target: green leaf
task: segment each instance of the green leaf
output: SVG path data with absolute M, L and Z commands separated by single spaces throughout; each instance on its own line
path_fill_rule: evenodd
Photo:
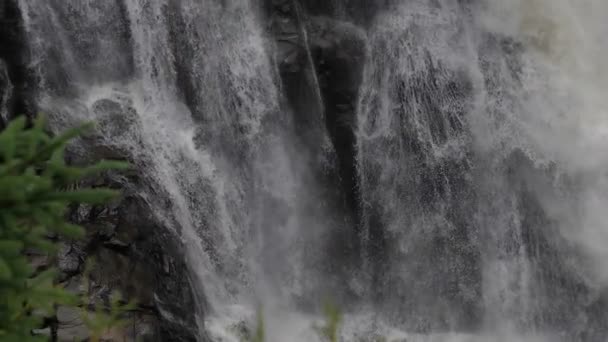
M 53 269 L 49 269 L 42 272 L 41 272 L 33 278 L 28 280 L 29 286 L 33 288 L 40 288 L 46 286 L 46 285 L 51 286 L 54 278 L 57 274 L 57 271 Z
M 97 173 L 102 171 L 113 170 L 126 170 L 130 168 L 130 167 L 129 163 L 121 161 L 103 160 L 102 160 L 95 165 L 87 168 L 86 169 L 89 174 L 93 173 Z
M 0 240 L 0 255 L 6 256 L 10 257 L 17 256 L 21 253 L 24 247 L 24 245 L 22 241 L 14 240 Z
M 55 231 L 60 234 L 66 237 L 74 239 L 79 239 L 84 237 L 85 236 L 85 232 L 83 228 L 77 225 L 72 224 L 68 223 L 64 223 L 54 228 Z
M 26 119 L 23 117 L 19 117 L 11 122 L 0 135 L 0 152 L 4 160 L 8 161 L 14 158 L 17 142 L 16 135 L 25 129 Z
M 255 332 L 254 339 L 253 337 L 253 342 L 264 342 L 266 338 L 265 337 L 265 325 L 264 318 L 261 308 L 258 312 L 258 319 Z
M 5 258 L 0 257 L 0 280 L 8 280 L 12 277 L 12 273 L 11 269 L 4 259 Z
M 103 204 L 117 196 L 119 192 L 106 189 L 82 189 L 74 191 L 64 191 L 71 185 L 89 175 L 108 170 L 123 169 L 129 167 L 126 163 L 106 161 L 87 167 L 66 166 L 64 152 L 68 142 L 92 125 L 86 124 L 51 138 L 45 131 L 45 118 L 39 114 L 31 128 L 26 128 L 26 118 L 13 120 L 0 136 L 0 342 L 18 341 L 29 342 L 48 340 L 46 336 L 34 336 L 30 333 L 41 326 L 43 315 L 53 314 L 58 303 L 76 308 L 88 298 L 74 295 L 55 285 L 58 273 L 53 267 L 35 275 L 34 265 L 29 257 L 25 256 L 24 249 L 47 253 L 52 257 L 58 248 L 58 242 L 48 238 L 49 232 L 55 232 L 69 238 L 81 238 L 85 231 L 79 226 L 66 222 L 67 205 L 71 203 L 82 203 Z M 111 307 L 94 314 L 90 327 L 98 332 L 123 323 L 121 317 L 130 307 L 117 298 L 113 298 Z
M 27 131 L 27 147 L 26 158 L 29 159 L 35 155 L 41 141 L 45 135 L 44 131 L 43 131 L 45 123 L 45 119 L 44 115 L 38 115 L 35 120 L 33 125 L 31 129 Z
M 75 202 L 91 204 L 103 204 L 116 197 L 121 193 L 117 191 L 108 189 L 82 189 L 74 191 L 64 192 L 57 191 L 43 195 L 42 198 L 45 201 L 58 201 L 71 203 Z

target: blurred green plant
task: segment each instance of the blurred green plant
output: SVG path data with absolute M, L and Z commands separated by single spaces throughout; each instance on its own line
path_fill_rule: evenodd
M 118 292 L 113 292 L 110 296 L 108 303 L 100 305 L 94 300 L 86 296 L 82 297 L 83 310 L 82 311 L 82 319 L 90 334 L 90 342 L 99 342 L 110 329 L 117 329 L 125 327 L 129 322 L 124 319 L 124 313 L 136 309 L 136 304 L 132 301 L 127 303 L 123 299 L 122 295 Z M 86 265 L 83 275 L 83 282 L 84 288 L 89 288 L 89 284 L 88 279 L 94 267 L 94 260 L 89 260 Z
M 257 322 L 255 332 L 251 340 L 251 342 L 264 342 L 266 338 L 265 335 L 265 324 L 263 312 L 261 309 L 258 312 Z
M 90 334 L 89 342 L 99 342 L 110 329 L 116 329 L 125 327 L 129 322 L 124 319 L 124 313 L 134 309 L 135 305 L 132 303 L 125 304 L 120 293 L 113 293 L 110 299 L 110 304 L 107 306 L 100 307 L 96 304 L 85 304 L 85 309 L 83 309 L 83 320 Z
M 326 302 L 324 306 L 324 321 L 322 326 L 318 326 L 314 325 L 312 328 L 318 333 L 321 338 L 330 342 L 338 342 L 340 334 L 340 325 L 342 321 L 342 316 L 339 308 L 330 302 Z M 257 315 L 257 321 L 253 334 L 248 329 L 239 329 L 238 327 L 234 327 L 235 332 L 240 336 L 240 340 L 244 342 L 266 342 L 265 322 L 263 310 L 259 309 Z
M 324 305 L 324 313 L 325 321 L 323 326 L 319 327 L 315 327 L 319 334 L 329 342 L 338 342 L 339 336 L 340 327 L 342 320 L 342 316 L 339 308 L 330 301 L 326 301 Z
M 263 311 L 260 307 L 257 313 L 256 320 L 256 324 L 253 330 L 244 321 L 230 327 L 230 329 L 236 336 L 241 342 L 266 342 L 265 329 L 265 321 Z
M 0 342 L 34 342 L 48 340 L 48 336 L 35 335 L 34 331 L 44 326 L 45 318 L 54 317 L 57 306 L 86 307 L 86 300 L 82 297 L 69 293 L 55 282 L 57 271 L 53 268 L 37 273 L 27 255 L 32 252 L 53 255 L 58 250 L 57 242 L 49 237 L 60 236 L 71 240 L 84 237 L 84 229 L 66 221 L 67 206 L 74 203 L 103 204 L 117 196 L 117 191 L 99 188 L 67 190 L 85 177 L 107 170 L 122 169 L 128 167 L 122 162 L 103 161 L 90 167 L 76 167 L 67 165 L 63 157 L 67 143 L 92 126 L 88 124 L 53 137 L 46 133 L 44 116 L 40 115 L 29 128 L 24 117 L 15 119 L 0 134 Z M 113 300 L 109 309 L 94 311 L 87 321 L 92 333 L 93 341 L 106 329 L 119 321 L 122 312 L 130 307 L 122 304 L 120 300 Z

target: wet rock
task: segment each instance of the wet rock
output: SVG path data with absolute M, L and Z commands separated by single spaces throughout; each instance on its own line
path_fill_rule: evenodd
M 87 153 L 97 159 L 131 160 L 132 156 L 138 149 L 142 148 L 140 134 L 140 122 L 137 113 L 127 98 L 119 98 L 117 99 L 102 99 L 95 102 L 92 106 L 91 110 L 94 114 L 96 118 L 96 127 L 94 131 L 86 135 L 83 139 L 84 143 L 87 144 Z
M 58 339 L 65 341 L 82 341 L 89 338 L 89 330 L 83 320 L 83 313 L 81 309 L 77 308 L 59 307 L 57 310 L 58 332 Z
M 124 319 L 129 323 L 123 326 L 111 329 L 102 333 L 99 340 L 108 342 L 119 341 L 129 342 L 152 341 L 158 341 L 155 336 L 156 331 L 155 327 L 158 323 L 155 317 L 150 315 L 139 313 L 135 313 Z M 91 337 L 90 331 L 84 319 L 85 315 L 82 309 L 78 308 L 64 307 L 57 308 L 58 341 L 83 341 L 87 340 Z
M 8 121 L 9 121 L 11 96 L 13 88 L 8 72 L 8 68 L 5 62 L 0 58 L 0 128 L 5 127 Z
M 62 273 L 61 278 L 66 279 L 79 273 L 81 270 L 86 255 L 82 249 L 75 244 L 71 243 L 63 243 L 57 256 L 58 262 L 57 262 L 59 270 Z
M 30 115 L 35 112 L 34 107 L 31 102 L 32 94 L 29 88 L 32 78 L 31 70 L 28 69 L 29 57 L 27 53 L 26 43 L 26 36 L 19 7 L 18 2 L 14 0 L 5 0 L 0 2 L 0 57 L 1 63 L 5 66 L 0 65 L 0 111 L 4 109 L 4 113 L 0 112 L 0 128 L 4 127 L 2 121 L 17 115 Z M 8 98 L 6 96 L 9 89 L 10 90 Z M 11 84 L 8 89 L 6 84 Z
M 181 244 L 175 237 L 155 216 L 153 210 L 144 198 L 140 197 L 137 189 L 148 186 L 143 178 L 136 176 L 127 179 L 111 172 L 85 181 L 82 186 L 99 186 L 123 189 L 123 196 L 112 203 L 101 206 L 79 205 L 72 208 L 69 216 L 73 222 L 85 227 L 86 237 L 83 241 L 64 241 L 55 262 L 61 272 L 60 280 L 69 291 L 86 296 L 89 302 L 108 306 L 111 295 L 119 293 L 126 301 L 136 301 L 137 309 L 125 317 L 129 325 L 123 329 L 112 330 L 104 338 L 111 341 L 196 341 L 196 332 L 194 300 L 188 279 L 188 271 L 180 248 Z M 58 314 L 58 335 L 70 339 L 82 340 L 87 338 L 87 332 L 77 311 L 64 308 Z M 115 103 L 104 102 L 105 109 L 117 108 Z
M 366 35 L 362 30 L 351 24 L 323 18 L 312 18 L 310 26 L 310 42 L 325 106 L 325 124 L 337 154 L 340 177 L 340 184 L 350 211 L 357 212 L 356 176 L 355 145 L 356 108 L 359 95 L 359 90 L 362 80 L 363 67 L 366 59 L 367 47 Z
M 398 2 L 400 0 L 377 0 L 373 1 L 367 0 L 342 0 L 338 1 L 316 0 L 297 0 L 302 8 L 312 15 L 317 16 L 326 16 L 343 18 L 363 27 L 367 27 L 373 23 L 377 13 L 383 9 L 388 8 L 390 3 Z
M 354 125 L 356 104 L 366 55 L 366 37 L 363 30 L 346 21 L 331 18 L 335 3 L 326 2 L 317 6 L 309 2 L 288 0 L 290 1 L 273 1 L 269 7 L 269 30 L 276 42 L 275 58 L 279 67 L 284 98 L 294 112 L 293 116 L 296 138 L 317 165 L 313 168 L 320 171 L 313 176 L 325 185 L 319 197 L 327 199 L 325 206 L 314 209 L 320 212 L 331 206 L 336 222 L 327 225 L 334 227 L 323 240 L 328 245 L 322 248 L 328 251 L 327 259 L 332 261 L 324 264 L 322 272 L 328 283 L 336 283 L 336 296 L 351 297 L 344 290 L 340 280 L 343 275 L 352 272 L 351 267 L 357 263 L 359 242 L 357 231 L 357 210 L 355 147 Z M 289 10 L 283 10 L 280 6 L 290 6 Z

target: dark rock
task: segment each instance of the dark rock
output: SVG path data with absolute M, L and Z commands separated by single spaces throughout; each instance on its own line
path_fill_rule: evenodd
M 29 85 L 32 81 L 32 74 L 28 67 L 29 57 L 26 46 L 26 34 L 23 25 L 21 13 L 17 1 L 13 0 L 4 0 L 0 2 L 0 60 L 3 60 L 6 67 L 6 72 L 4 76 L 0 65 L 0 106 L 5 106 L 6 116 L 10 118 L 19 114 L 30 115 L 35 112 L 34 107 L 30 100 L 33 94 L 29 89 Z M 12 86 L 12 93 L 10 98 L 3 103 L 2 96 L 6 91 L 2 84 L 7 74 Z M 2 123 L 0 118 L 0 128 L 2 128 Z
M 12 94 L 13 90 L 13 86 L 10 79 L 7 66 L 5 62 L 0 58 L 0 128 L 5 127 L 10 118 L 10 113 L 11 109 L 10 107 Z
M 96 127 L 94 131 L 83 138 L 83 142 L 87 145 L 85 149 L 86 153 L 96 159 L 131 160 L 133 155 L 139 150 L 143 148 L 141 144 L 140 129 L 140 123 L 139 118 L 129 99 L 125 97 L 126 98 L 106 99 L 99 100 L 93 104 L 92 109 L 96 119 Z
M 76 244 L 72 243 L 62 243 L 62 245 L 57 256 L 58 260 L 58 267 L 60 272 L 62 272 L 62 276 L 63 280 L 76 275 L 82 271 L 82 267 L 85 259 L 86 258 L 86 254 L 82 248 Z
M 324 204 L 312 210 L 319 213 L 331 209 L 335 222 L 325 224 L 336 228 L 327 232 L 328 236 L 322 240 L 328 245 L 322 248 L 328 251 L 327 262 L 322 266 L 323 278 L 336 289 L 334 299 L 352 296 L 342 287 L 342 277 L 352 272 L 359 257 L 359 236 L 356 228 L 358 219 L 354 128 L 358 95 L 366 53 L 366 37 L 363 30 L 350 23 L 325 16 L 312 16 L 311 14 L 331 15 L 332 4 L 326 1 L 326 12 L 308 2 L 288 1 L 272 1 L 269 6 L 269 30 L 276 40 L 276 58 L 279 67 L 284 97 L 293 111 L 294 129 L 298 143 L 315 164 L 311 169 L 319 171 L 312 176 L 323 184 L 323 193 L 317 196 L 326 199 Z
M 112 239 L 104 242 L 103 245 L 106 248 L 120 254 L 128 254 L 131 245 L 114 238 Z
M 113 338 L 129 341 L 141 340 L 150 341 L 196 341 L 198 335 L 193 313 L 195 312 L 193 295 L 188 279 L 188 273 L 180 242 L 155 216 L 153 210 L 147 202 L 133 190 L 148 186 L 140 176 L 128 180 L 109 173 L 86 181 L 82 186 L 100 186 L 123 189 L 124 195 L 118 200 L 103 206 L 80 205 L 71 209 L 70 218 L 76 223 L 85 227 L 87 234 L 86 241 L 65 242 L 59 254 L 57 262 L 62 275 L 60 280 L 72 291 L 89 296 L 89 301 L 101 304 L 108 303 L 110 294 L 118 292 L 127 300 L 135 300 L 138 309 L 127 318 L 134 323 L 124 329 L 111 331 Z M 71 325 L 64 324 L 65 318 L 75 313 L 64 312 L 59 325 L 60 336 L 80 336 L 86 332 L 78 323 Z M 125 133 L 118 127 L 106 122 L 102 127 L 118 136 Z M 112 102 L 104 102 L 105 109 L 121 107 Z
M 393 3 L 400 0 L 338 0 L 334 1 L 320 0 L 299 0 L 297 1 L 309 14 L 317 16 L 327 16 L 345 19 L 363 27 L 369 26 L 373 21 L 380 10 L 386 10 Z
M 358 199 L 356 182 L 355 139 L 354 131 L 356 126 L 356 112 L 359 90 L 362 80 L 363 67 L 366 61 L 367 45 L 366 35 L 362 30 L 350 24 L 324 18 L 312 18 L 310 25 L 310 46 L 318 75 L 325 108 L 325 123 L 338 157 L 338 164 L 342 189 L 350 210 L 356 213 Z

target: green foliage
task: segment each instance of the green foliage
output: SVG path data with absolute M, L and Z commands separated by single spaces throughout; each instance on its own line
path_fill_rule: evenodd
M 342 316 L 338 307 L 328 302 L 324 306 L 325 321 L 323 326 L 312 326 L 317 331 L 321 338 L 325 339 L 329 342 L 339 342 L 340 328 L 342 320 Z M 236 330 L 241 336 L 241 340 L 244 342 L 266 342 L 265 322 L 262 310 L 259 310 L 257 316 L 257 322 L 254 333 L 253 335 L 245 330 L 245 332 Z
M 97 204 L 104 203 L 116 196 L 117 192 L 105 189 L 87 189 L 68 191 L 69 186 L 89 175 L 105 170 L 125 167 L 123 163 L 105 162 L 89 167 L 71 167 L 64 163 L 64 151 L 67 143 L 89 126 L 70 130 L 59 136 L 51 137 L 44 131 L 45 121 L 40 115 L 31 128 L 27 128 L 25 118 L 15 119 L 0 135 L 0 342 L 33 341 L 45 341 L 47 337 L 33 335 L 32 331 L 43 326 L 44 318 L 54 316 L 56 305 L 79 306 L 82 300 L 54 283 L 56 272 L 54 268 L 37 274 L 27 256 L 27 252 L 54 253 L 58 247 L 48 237 L 57 235 L 69 238 L 80 238 L 85 234 L 82 228 L 66 222 L 65 216 L 68 205 L 75 202 Z M 115 323 L 117 315 L 110 315 L 112 319 L 101 322 L 107 324 Z
M 321 335 L 323 337 L 329 341 L 327 342 L 338 342 L 339 336 L 340 325 L 342 320 L 342 316 L 339 308 L 330 302 L 326 302 L 324 306 L 325 324 L 321 327 L 317 327 L 317 329 Z
M 257 314 L 257 320 L 255 330 L 250 329 L 245 322 L 241 322 L 238 324 L 231 327 L 232 332 L 238 337 L 241 342 L 266 342 L 265 326 L 265 322 L 263 312 L 261 308 Z
M 109 305 L 100 307 L 98 304 L 90 300 L 86 297 L 83 298 L 83 303 L 85 308 L 82 312 L 82 318 L 91 335 L 90 342 L 98 342 L 109 328 L 118 328 L 123 327 L 127 322 L 121 318 L 125 312 L 135 309 L 136 306 L 134 302 L 124 303 L 121 294 L 116 292 L 111 296 Z M 90 260 L 87 264 L 84 274 L 85 288 L 88 288 L 87 276 L 90 274 L 94 264 Z
M 87 309 L 91 305 L 92 309 L 83 310 L 83 320 L 91 335 L 90 341 L 95 342 L 100 341 L 104 334 L 111 328 L 119 328 L 125 326 L 128 322 L 123 319 L 123 315 L 127 311 L 133 310 L 135 307 L 134 303 L 124 304 L 121 295 L 118 293 L 114 293 L 111 298 L 109 307 L 104 307 L 100 308 L 94 303 L 87 305 Z
M 260 311 L 258 315 L 258 320 L 256 328 L 254 337 L 252 342 L 264 342 L 265 340 L 265 327 L 264 318 L 262 313 L 260 309 Z
M 265 337 L 265 325 L 264 318 L 262 310 L 258 310 L 257 322 L 255 332 L 252 338 L 251 337 L 251 342 L 264 342 L 266 338 Z

